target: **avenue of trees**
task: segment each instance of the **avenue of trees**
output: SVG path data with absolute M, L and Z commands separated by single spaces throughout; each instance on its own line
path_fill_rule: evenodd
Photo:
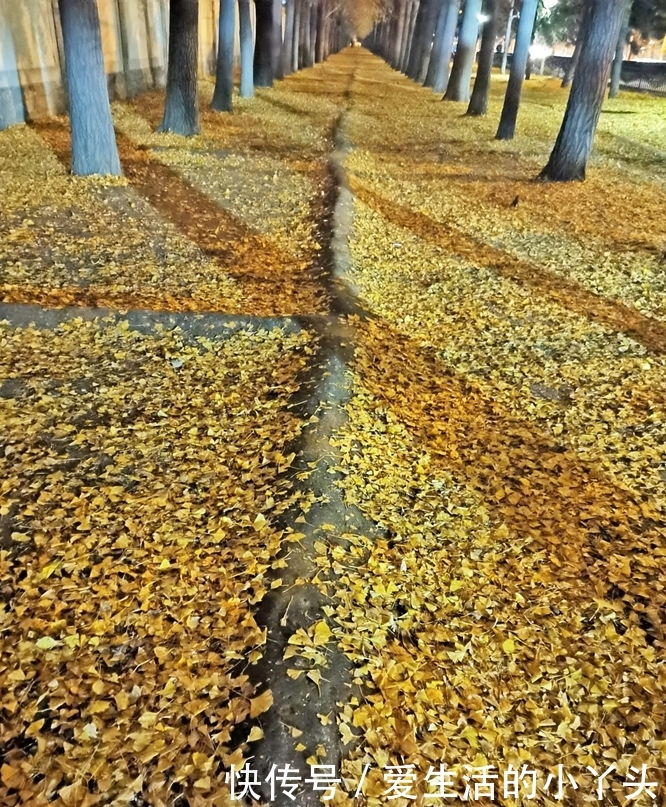
M 275 79 L 323 60 L 351 42 L 349 21 L 340 5 L 331 0 L 284 0 L 255 0 L 253 14 L 250 0 L 221 0 L 220 5 L 214 94 L 211 109 L 231 113 L 234 83 L 236 24 L 236 9 L 238 5 L 240 49 L 240 97 L 252 97 L 256 86 L 271 87 Z M 72 136 L 72 172 L 79 175 L 96 174 L 119 175 L 121 171 L 112 119 L 104 65 L 97 0 L 58 0 Z M 159 131 L 191 136 L 198 133 L 198 36 L 199 0 L 170 0 L 168 60 L 164 112 Z
M 486 115 L 498 41 L 505 40 L 502 69 L 507 65 L 507 42 L 515 40 L 496 139 L 512 139 L 516 129 L 523 85 L 531 70 L 530 49 L 536 34 L 544 41 L 568 41 L 576 45 L 562 84 L 571 86 L 562 124 L 550 157 L 539 177 L 549 181 L 583 180 L 605 94 L 616 95 L 625 47 L 634 47 L 638 37 L 662 36 L 666 30 L 666 0 L 220 0 L 214 90 L 211 109 L 221 112 L 232 112 L 236 36 L 240 43 L 240 97 L 251 98 L 255 87 L 272 87 L 274 80 L 323 60 L 359 35 L 370 49 L 382 56 L 392 67 L 443 95 L 443 101 L 466 102 L 468 116 Z M 97 0 L 54 0 L 59 13 L 72 134 L 72 171 L 76 174 L 119 174 L 121 170 L 112 121 L 104 64 Z M 199 0 L 170 0 L 165 102 L 159 131 L 191 136 L 198 132 L 198 86 Z M 12 105 L 10 94 L 0 94 L 0 104 Z M 0 121 L 13 117 L 0 111 Z
M 444 96 L 442 100 L 468 103 L 467 115 L 483 115 L 487 112 L 492 68 L 499 36 L 503 36 L 502 70 L 507 65 L 508 41 L 515 35 L 510 71 L 496 137 L 501 140 L 512 139 L 515 133 L 523 83 L 531 70 L 530 49 L 536 34 L 547 42 L 568 41 L 576 45 L 562 84 L 571 88 L 561 128 L 549 160 L 539 176 L 544 180 L 565 181 L 584 179 L 596 128 L 606 93 L 613 97 L 619 89 L 621 66 L 627 44 L 635 48 L 636 38 L 662 37 L 666 31 L 666 0 L 493 0 L 393 0 L 393 6 L 387 9 L 364 43 L 396 69 Z M 472 74 L 478 57 L 476 76 L 472 86 Z

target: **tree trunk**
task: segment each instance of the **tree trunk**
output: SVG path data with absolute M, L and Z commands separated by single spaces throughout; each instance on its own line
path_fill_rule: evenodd
M 409 44 L 411 39 L 414 20 L 415 20 L 417 0 L 409 0 L 406 4 L 406 16 L 405 23 L 401 45 L 399 61 L 397 68 L 400 72 L 405 72 L 409 49 Z
M 612 67 L 609 94 L 609 98 L 616 98 L 619 91 L 621 77 L 621 73 L 627 36 L 629 32 L 629 24 L 630 6 L 626 2 L 623 12 L 622 22 L 619 35 Z
M 429 9 L 436 0 L 420 0 L 415 22 L 406 74 L 411 78 L 416 80 L 421 63 L 421 56 L 424 45 L 425 33 L 428 23 Z
M 396 16 L 395 27 L 395 33 L 393 38 L 391 58 L 390 62 L 392 67 L 398 71 L 400 68 L 400 63 L 408 9 L 408 5 L 407 0 L 398 0 L 398 12 Z
M 306 67 L 307 55 L 306 57 L 307 33 L 309 29 L 309 6 L 307 0 L 301 0 L 300 4 L 301 10 L 300 14 L 299 37 L 299 42 L 298 49 L 299 55 L 298 68 L 301 69 Z
M 310 21 L 310 37 L 309 44 L 310 50 L 309 61 L 309 65 L 312 66 L 316 63 L 316 44 L 317 32 L 318 10 L 316 5 L 311 6 Z
M 485 13 L 489 18 L 484 24 L 481 42 L 477 73 L 467 114 L 471 116 L 482 116 L 486 114 L 490 87 L 497 29 L 497 0 L 486 0 L 485 7 Z
M 433 84 L 433 91 L 437 93 L 444 93 L 448 84 L 451 56 L 460 10 L 460 0 L 448 0 L 447 9 L 447 15 L 445 23 L 445 29 L 443 35 L 442 50 Z
M 437 74 L 442 56 L 443 38 L 445 29 L 448 6 L 447 0 L 442 0 L 438 11 L 432 47 L 427 70 L 424 81 L 424 86 L 429 87 L 433 87 L 436 74 Z
M 283 42 L 282 19 L 282 0 L 273 0 L 272 8 L 273 28 L 273 34 L 271 58 L 272 68 L 274 78 L 281 80 L 284 76 L 282 69 L 282 56 Z
M 286 8 L 285 27 L 282 55 L 282 71 L 283 75 L 288 75 L 293 72 L 293 57 L 295 13 L 296 0 L 287 0 Z
M 273 40 L 274 36 L 273 15 L 273 0 L 255 0 L 256 34 L 253 63 L 255 86 L 260 87 L 272 87 L 274 78 L 273 69 Z
M 478 18 L 481 10 L 481 0 L 466 0 L 461 25 L 457 48 L 444 100 L 468 102 L 470 98 L 470 84 L 475 58 L 479 24 Z
M 64 45 L 72 144 L 72 172 L 77 175 L 101 174 L 106 175 L 121 175 L 121 169 L 111 114 L 102 50 L 99 18 L 96 0 L 61 0 L 59 5 Z
M 157 131 L 170 132 L 186 136 L 191 136 L 199 133 L 197 75 L 198 69 L 197 53 L 198 47 L 198 0 L 171 0 L 169 18 L 169 39 L 166 95 L 164 117 Z
M 0 70 L 0 131 L 12 125 L 25 122 L 25 112 L 21 82 L 19 74 L 13 35 L 0 9 L 0 50 L 4 63 L 4 69 Z
M 573 53 L 566 70 L 561 85 L 564 89 L 571 85 L 580 57 L 585 33 L 584 28 L 587 19 L 587 15 L 584 9 L 579 25 L 579 28 Z
M 425 31 L 424 36 L 418 75 L 416 80 L 422 84 L 425 80 L 431 56 L 436 25 L 440 8 L 444 0 L 433 0 L 429 5 Z
M 153 88 L 158 87 L 165 87 L 165 71 L 162 65 L 162 52 L 161 27 L 158 22 L 157 31 L 153 26 L 155 25 L 147 2 L 143 4 L 145 24 L 145 29 L 148 34 L 146 43 L 148 50 L 148 56 L 151 74 L 151 85 Z
M 525 76 L 525 80 L 530 80 L 532 75 L 533 67 L 533 60 L 531 54 L 531 48 L 534 43 L 534 40 L 536 32 L 536 12 L 535 15 L 535 22 L 532 27 L 532 32 L 530 40 L 530 44 L 528 48 L 528 53 L 526 63 Z M 537 5 L 537 11 L 538 9 L 538 3 Z M 543 62 L 542 65 L 543 68 Z
M 324 17 L 322 28 L 321 58 L 322 62 L 326 60 L 330 54 L 330 29 L 332 24 L 332 20 L 327 11 Z
M 315 61 L 318 63 L 324 60 L 324 54 L 325 50 L 324 45 L 326 21 L 326 9 L 323 0 L 320 0 L 317 10 L 316 31 Z
M 253 47 L 254 46 L 253 37 L 250 0 L 238 0 L 239 12 L 240 61 L 241 65 L 240 91 L 239 93 L 241 98 L 252 98 L 254 94 Z
M 414 30 L 416 27 L 416 19 L 419 13 L 420 0 L 412 0 L 407 29 L 405 33 L 405 45 L 402 56 L 402 60 L 400 64 L 400 72 L 407 75 L 407 70 L 412 52 L 412 43 L 414 40 Z
M 501 116 L 496 136 L 497 140 L 509 140 L 514 136 L 522 88 L 525 76 L 536 15 L 538 0 L 523 0 L 520 15 L 508 84 L 506 89 Z
M 304 9 L 304 13 L 301 22 L 301 26 L 303 30 L 302 46 L 303 58 L 302 64 L 304 68 L 312 67 L 311 31 L 312 26 L 311 21 L 313 11 L 312 6 L 307 0 L 305 0 Z
M 623 0 L 590 0 L 586 13 L 585 34 L 581 49 L 580 61 L 576 70 L 562 125 L 548 163 L 540 174 L 541 179 L 555 181 L 583 180 L 604 98 L 622 19 Z
M 300 39 L 302 12 L 303 3 L 302 0 L 294 0 L 294 22 L 292 46 L 292 72 L 298 71 L 300 64 Z
M 232 112 L 232 107 L 235 39 L 235 18 L 236 4 L 235 0 L 220 0 L 218 34 L 218 45 L 216 67 L 216 80 L 214 92 L 210 107 L 215 111 Z
M 391 28 L 389 22 L 384 22 L 382 32 L 382 44 L 381 49 L 382 57 L 386 60 L 388 57 L 390 51 L 391 39 Z
M 511 38 L 513 22 L 515 18 L 514 10 L 515 4 L 515 0 L 512 0 L 509 10 L 503 44 L 503 48 L 501 64 L 501 73 L 503 76 L 506 72 L 508 59 L 508 54 Z

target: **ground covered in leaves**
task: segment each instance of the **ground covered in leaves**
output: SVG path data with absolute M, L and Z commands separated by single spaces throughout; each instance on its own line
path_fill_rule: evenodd
M 371 320 L 353 322 L 356 342 L 348 420 L 325 449 L 337 457 L 346 498 L 384 531 L 382 539 L 320 528 L 316 579 L 332 597 L 325 621 L 291 637 L 292 676 L 316 693 L 334 641 L 351 658 L 356 689 L 338 713 L 341 738 L 351 744 L 336 805 L 358 796 L 367 805 L 426 803 L 423 778 L 430 766 L 451 768 L 453 790 L 470 800 L 490 799 L 473 785 L 487 765 L 499 772 L 494 802 L 554 805 L 562 765 L 566 804 L 597 804 L 597 770 L 609 803 L 626 804 L 633 767 L 661 785 L 666 754 L 666 424 L 666 242 L 661 213 L 666 205 L 666 101 L 624 93 L 605 107 L 586 184 L 534 184 L 557 132 L 567 97 L 552 78 L 534 77 L 526 87 L 515 141 L 493 141 L 505 80 L 496 77 L 487 118 L 465 119 L 463 105 L 445 103 L 360 49 L 351 49 L 220 116 L 202 108 L 202 135 L 189 140 L 154 134 L 163 101 L 157 92 L 113 108 L 126 177 L 114 182 L 69 178 L 66 120 L 0 132 L 0 273 L 4 301 L 274 315 L 327 313 L 331 302 L 326 272 L 331 191 L 328 164 L 336 120 L 351 148 L 345 163 L 354 199 L 349 275 Z M 51 330 L 2 326 L 0 348 L 3 471 L 0 519 L 0 797 L 9 805 L 227 804 L 224 770 L 251 755 L 272 698 L 246 677 L 267 639 L 253 618 L 271 579 L 278 585 L 285 514 L 303 512 L 288 528 L 298 540 L 311 499 L 293 486 L 289 447 L 302 429 L 294 409 L 317 342 L 310 333 L 230 327 L 228 337 L 193 338 L 184 331 L 139 333 L 114 316 L 95 325 L 78 320 Z M 533 798 L 528 774 L 508 796 L 501 777 L 510 765 L 538 772 Z M 385 766 L 409 766 L 400 797 Z
M 666 756 L 665 663 L 666 585 L 666 238 L 658 212 L 666 202 L 666 102 L 627 94 L 606 106 L 587 183 L 547 186 L 531 181 L 546 161 L 567 98 L 553 79 L 538 78 L 527 86 L 515 141 L 493 142 L 503 86 L 498 76 L 487 119 L 467 119 L 462 105 L 447 104 L 369 58 L 352 89 L 346 134 L 355 147 L 345 163 L 355 195 L 351 278 L 377 319 L 359 328 L 349 426 L 339 435 L 347 497 L 387 531 L 385 541 L 354 540 L 357 567 L 334 569 L 341 575 L 338 637 L 359 666 L 370 694 L 344 718 L 365 737 L 347 770 L 358 781 L 364 765 L 372 765 L 365 793 L 380 804 L 388 792 L 382 766 L 414 764 L 420 775 L 443 761 L 456 772 L 460 797 L 485 765 L 500 773 L 495 794 L 505 803 L 530 802 L 527 778 L 514 798 L 503 796 L 502 772 L 525 765 L 538 771 L 537 802 L 556 803 L 558 765 L 574 776 L 578 790 L 565 778 L 565 798 L 578 804 L 596 802 L 598 774 L 615 765 L 604 784 L 606 798 L 625 803 L 632 770 L 646 764 L 659 783 Z
M 331 189 L 327 165 L 332 130 L 349 72 L 329 63 L 318 70 L 299 74 L 270 92 L 259 91 L 255 100 L 237 99 L 233 116 L 208 110 L 213 87 L 210 81 L 201 82 L 202 135 L 190 139 L 155 133 L 164 103 L 162 93 L 148 94 L 135 101 L 113 105 L 124 175 L 121 180 L 70 178 L 70 139 L 67 118 L 51 119 L 32 126 L 14 127 L 0 133 L 0 292 L 2 301 L 35 303 L 51 307 L 73 304 L 175 311 L 214 311 L 266 315 L 304 314 L 327 311 L 328 297 L 320 280 L 326 269 L 322 242 L 328 229 L 324 213 Z
M 0 547 L 0 690 L 3 804 L 47 804 L 57 795 L 64 805 L 127 804 L 142 791 L 157 805 L 184 791 L 192 803 L 218 804 L 217 781 L 247 737 L 233 731 L 248 715 L 254 717 L 270 707 L 271 691 L 256 693 L 244 670 L 260 656 L 265 637 L 254 621 L 251 607 L 264 596 L 266 571 L 285 562 L 276 560 L 281 535 L 269 525 L 297 498 L 284 474 L 292 460 L 282 452 L 300 431 L 300 422 L 288 409 L 311 349 L 307 333 L 288 335 L 280 330 L 231 333 L 226 339 L 191 339 L 177 331 L 140 335 L 121 320 L 90 324 L 79 320 L 52 330 L 2 328 L 0 335 L 2 434 L 2 497 Z

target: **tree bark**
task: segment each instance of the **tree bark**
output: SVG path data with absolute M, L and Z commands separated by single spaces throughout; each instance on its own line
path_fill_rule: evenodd
M 300 39 L 302 12 L 303 3 L 302 0 L 294 0 L 294 22 L 292 48 L 292 72 L 298 71 L 300 64 Z
M 199 132 L 197 75 L 198 71 L 197 53 L 198 49 L 198 0 L 171 0 L 169 19 L 169 40 L 166 95 L 164 117 L 157 131 L 170 132 L 191 137 Z
M 220 0 L 218 32 L 218 45 L 216 65 L 216 80 L 214 92 L 210 107 L 215 111 L 232 112 L 232 107 L 235 37 L 235 18 L 236 4 L 235 0 Z
M 455 34 L 457 28 L 460 9 L 460 0 L 448 0 L 447 9 L 447 14 L 442 44 L 442 50 L 433 83 L 433 91 L 437 93 L 444 93 L 447 88 L 449 76 L 451 56 Z
M 430 8 L 436 0 L 420 0 L 415 22 L 406 74 L 411 78 L 417 80 L 421 62 L 421 57 Z
M 617 44 L 623 9 L 623 0 L 589 0 L 584 26 L 585 32 L 580 58 L 574 77 L 562 125 L 549 160 L 540 175 L 541 179 L 553 181 L 571 181 L 584 179 L 587 165 L 608 82 L 612 60 Z
M 497 0 L 486 0 L 484 11 L 489 18 L 484 24 L 481 42 L 477 72 L 467 114 L 471 116 L 482 116 L 486 114 L 490 87 L 497 29 Z
M 309 61 L 309 65 L 312 66 L 316 63 L 316 46 L 317 32 L 318 10 L 316 5 L 312 5 L 310 15 L 310 37 L 309 44 L 310 50 Z
M 382 57 L 386 60 L 390 52 L 391 38 L 391 26 L 386 20 L 383 24 L 382 33 L 382 42 L 381 49 Z
M 296 0 L 287 0 L 286 8 L 285 27 L 282 54 L 282 72 L 285 76 L 293 72 L 293 57 L 295 13 Z
M 3 13 L 0 9 L 0 49 L 4 62 L 4 69 L 0 71 L 0 131 L 12 125 L 25 122 L 25 110 L 23 98 L 23 94 L 16 56 L 16 52 L 13 35 L 8 23 L 3 17 Z M 61 58 L 64 64 L 64 57 Z
M 271 59 L 272 69 L 274 78 L 281 80 L 284 76 L 282 69 L 282 55 L 283 41 L 282 18 L 282 0 L 273 0 L 272 8 L 273 32 Z
M 315 59 L 317 63 L 322 62 L 324 59 L 325 48 L 324 44 L 325 40 L 326 16 L 326 8 L 323 0 L 320 0 L 317 9 L 316 32 Z
M 392 45 L 392 50 L 390 64 L 396 70 L 400 70 L 402 48 L 406 24 L 407 24 L 408 4 L 407 0 L 398 0 L 398 12 L 396 16 L 395 29 Z
M 308 0 L 301 0 L 301 7 L 299 31 L 299 57 L 298 68 L 301 69 L 306 67 L 307 57 L 307 42 L 309 27 L 309 7 Z
M 465 4 L 456 53 L 444 99 L 450 101 L 457 101 L 468 102 L 470 98 L 470 84 L 475 58 L 479 24 L 478 16 L 481 10 L 481 0 L 466 0 Z
M 408 64 L 412 38 L 415 24 L 419 0 L 410 0 L 409 9 L 409 15 L 406 24 L 400 63 L 399 72 L 406 73 Z
M 436 25 L 441 4 L 444 0 L 434 0 L 429 5 L 425 28 L 418 74 L 416 79 L 419 83 L 423 84 L 425 80 L 431 56 Z
M 629 32 L 629 24 L 630 6 L 626 2 L 623 11 L 622 22 L 618 39 L 612 67 L 609 91 L 609 98 L 616 98 L 620 87 L 621 73 L 627 36 Z
M 252 98 L 254 94 L 253 46 L 253 37 L 250 0 L 238 0 L 239 12 L 240 61 L 241 65 L 240 91 L 239 93 L 241 98 Z
M 274 78 L 273 69 L 273 40 L 274 36 L 273 15 L 273 0 L 255 0 L 256 33 L 253 64 L 255 87 L 272 87 Z
M 429 87 L 433 87 L 435 78 L 439 68 L 440 61 L 442 57 L 443 39 L 446 23 L 448 4 L 447 0 L 441 0 L 437 16 L 432 47 L 427 70 L 424 81 L 424 86 Z
M 515 6 L 515 0 L 512 0 L 509 10 L 503 44 L 503 48 L 501 66 L 501 73 L 503 76 L 506 72 L 508 57 L 508 53 L 511 39 L 513 22 L 515 18 L 514 8 Z
M 59 8 L 64 43 L 66 74 L 69 97 L 69 108 L 72 143 L 72 173 L 79 175 L 121 175 L 121 169 L 111 114 L 102 50 L 99 18 L 96 0 L 60 0 Z
M 509 140 L 514 136 L 523 83 L 524 81 L 538 4 L 538 0 L 523 0 L 520 15 L 508 84 L 506 89 L 501 116 L 496 136 L 497 140 Z
M 311 21 L 313 9 L 311 4 L 305 0 L 303 16 L 301 20 L 301 26 L 303 30 L 302 47 L 302 54 L 303 58 L 302 65 L 304 68 L 313 67 L 311 41 L 311 30 L 312 28 Z

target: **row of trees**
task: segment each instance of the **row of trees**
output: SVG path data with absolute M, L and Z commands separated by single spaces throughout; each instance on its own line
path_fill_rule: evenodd
M 642 44 L 654 40 L 661 40 L 666 33 L 666 0 L 633 0 L 630 6 L 627 24 L 622 33 L 622 43 L 629 47 L 629 56 L 636 56 L 641 52 Z M 584 0 L 559 0 L 556 4 L 547 9 L 542 7 L 538 13 L 536 30 L 539 38 L 549 45 L 561 42 L 576 45 L 585 6 Z
M 514 137 L 524 78 L 529 71 L 529 53 L 537 28 L 546 28 L 552 15 L 542 0 L 513 0 L 510 6 L 501 0 L 461 0 L 446 0 L 395 0 L 395 4 L 374 29 L 366 41 L 369 48 L 383 56 L 395 69 L 443 94 L 444 101 L 468 102 L 467 115 L 483 115 L 487 112 L 493 62 L 498 34 L 506 24 L 505 43 L 509 39 L 513 18 L 518 19 L 510 73 L 496 135 L 497 139 L 506 140 Z M 610 95 L 617 94 L 624 48 L 630 26 L 640 19 L 654 31 L 658 26 L 664 0 L 610 0 L 563 0 L 569 15 L 563 17 L 561 8 L 552 16 L 562 26 L 569 25 L 569 35 L 575 38 L 576 46 L 564 84 L 572 86 L 561 128 L 549 161 L 541 173 L 541 178 L 556 181 L 583 180 L 605 94 L 610 81 Z M 472 90 L 472 75 L 478 47 L 478 66 Z M 457 44 L 452 58 L 457 31 Z
M 236 6 L 238 2 L 241 77 L 239 90 L 242 97 L 252 97 L 255 86 L 271 87 L 275 79 L 323 60 L 349 42 L 350 38 L 342 7 L 333 0 L 286 0 L 283 13 L 283 0 L 255 0 L 255 31 L 252 26 L 251 0 L 221 0 L 220 5 L 215 87 L 211 107 L 219 112 L 231 112 L 234 81 L 236 22 Z M 63 39 L 72 139 L 72 172 L 81 175 L 96 174 L 119 175 L 121 170 L 111 114 L 104 66 L 97 0 L 58 0 Z M 168 62 L 164 114 L 158 131 L 190 136 L 199 132 L 197 65 L 199 0 L 170 0 Z

